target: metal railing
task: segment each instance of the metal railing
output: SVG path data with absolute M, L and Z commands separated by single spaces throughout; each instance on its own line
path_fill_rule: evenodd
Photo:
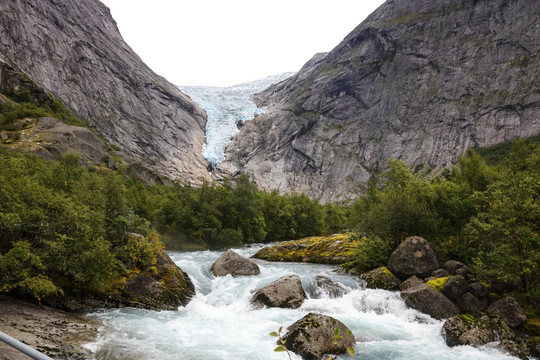
M 53 359 L 43 354 L 29 346 L 10 336 L 0 331 L 0 341 L 2 341 L 14 348 L 36 360 L 53 360 Z

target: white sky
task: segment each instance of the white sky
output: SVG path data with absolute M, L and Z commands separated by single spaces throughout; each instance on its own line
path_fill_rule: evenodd
M 270 1 L 252 0 L 101 0 L 111 11 L 125 40 L 151 69 L 177 85 L 201 85 L 228 86 L 259 79 L 272 75 L 290 71 L 296 71 L 316 53 L 330 51 L 385 0 L 274 0 Z

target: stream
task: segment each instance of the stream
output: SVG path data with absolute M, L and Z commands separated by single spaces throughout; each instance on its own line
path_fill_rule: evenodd
M 296 263 L 274 263 L 257 260 L 262 274 L 252 277 L 214 277 L 210 272 L 211 266 L 223 251 L 202 251 L 198 252 L 169 252 L 170 257 L 185 271 L 189 274 L 198 292 L 186 307 L 180 307 L 178 311 L 151 311 L 131 308 L 99 310 L 86 315 L 101 322 L 107 330 L 103 330 L 96 341 L 86 345 L 98 360 L 172 360 L 265 359 L 288 360 L 287 354 L 273 352 L 277 340 L 267 334 L 283 326 L 285 328 L 312 311 L 332 316 L 341 321 L 351 329 L 357 340 L 355 359 L 392 360 L 398 359 L 487 360 L 517 359 L 500 352 L 493 343 L 479 348 L 466 346 L 448 347 L 441 335 L 442 322 L 407 307 L 401 299 L 399 292 L 365 289 L 357 277 L 335 273 L 336 266 Z M 309 298 L 299 309 L 276 309 L 251 310 L 249 300 L 255 291 L 283 276 L 292 274 L 298 274 Z M 325 276 L 346 286 L 351 292 L 340 298 L 329 298 L 314 284 L 317 275 Z M 252 246 L 233 250 L 246 258 L 252 255 L 263 246 Z M 346 353 L 338 359 L 351 359 Z M 301 359 L 296 354 L 291 354 L 293 359 Z

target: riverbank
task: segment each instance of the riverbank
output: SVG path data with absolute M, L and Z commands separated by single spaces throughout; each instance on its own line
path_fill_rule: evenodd
M 94 341 L 98 334 L 98 329 L 102 325 L 98 322 L 87 319 L 80 315 L 57 310 L 46 306 L 40 306 L 2 295 L 0 299 L 0 330 L 10 336 L 57 360 L 65 359 L 76 360 L 90 359 L 93 355 L 82 346 L 85 344 Z M 0 360 L 25 360 L 30 358 L 0 341 Z

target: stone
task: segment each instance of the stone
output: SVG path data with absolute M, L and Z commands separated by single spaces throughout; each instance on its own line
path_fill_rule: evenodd
M 476 282 L 475 282 L 468 284 L 467 291 L 473 295 L 478 298 L 487 297 L 489 293 L 489 288 L 483 284 Z
M 282 337 L 285 342 L 284 346 L 289 350 L 301 356 L 303 360 L 318 360 L 327 354 L 333 354 L 338 355 L 347 352 L 347 347 L 354 346 L 356 342 L 355 338 L 347 327 L 343 323 L 336 319 L 326 315 L 310 313 L 288 327 L 286 334 Z M 335 342 L 334 336 L 337 328 L 342 339 Z
M 412 287 L 417 286 L 424 283 L 425 282 L 415 276 L 413 276 L 404 281 L 400 284 L 400 290 L 402 290 L 402 291 Z
M 399 290 L 401 282 L 398 278 L 393 275 L 387 267 L 379 267 L 379 268 L 372 270 L 361 275 L 359 279 L 366 281 L 366 285 L 368 288 L 390 290 Z
M 483 311 L 487 307 L 488 303 L 486 298 L 480 299 L 468 292 L 466 292 L 458 297 L 455 302 L 458 307 L 465 313 L 475 314 Z
M 238 276 L 252 276 L 260 274 L 260 269 L 256 263 L 248 259 L 241 256 L 230 250 L 221 255 L 213 264 L 211 267 L 211 271 L 214 276 L 225 276 L 230 274 L 235 277 Z
M 499 336 L 498 334 L 502 331 L 496 321 L 490 319 L 476 318 L 470 315 L 457 315 L 446 320 L 443 326 L 442 333 L 448 346 L 468 345 L 473 346 L 480 346 L 497 340 Z
M 44 92 L 61 101 L 72 113 L 85 122 L 111 144 L 122 149 L 126 155 L 128 162 L 140 162 L 162 175 L 194 184 L 201 184 L 203 179 L 211 180 L 207 168 L 208 163 L 201 154 L 205 139 L 206 114 L 201 108 L 172 84 L 151 70 L 124 41 L 108 8 L 99 1 L 91 0 L 59 0 L 51 1 L 29 0 L 17 2 L 0 1 L 0 62 L 21 73 L 43 88 Z M 11 85 L 2 81 L 0 88 Z M 0 78 L 4 78 L 4 72 L 0 70 Z
M 457 306 L 439 291 L 425 284 L 420 284 L 401 291 L 401 296 L 404 300 L 407 306 L 429 315 L 436 319 L 444 319 L 459 314 L 459 310 Z
M 318 291 L 317 292 L 326 296 L 330 298 L 338 298 L 344 295 L 349 292 L 347 288 L 341 284 L 337 283 L 326 277 L 321 276 L 317 276 L 315 279 L 316 286 Z
M 442 269 L 437 269 L 433 271 L 431 275 L 432 277 L 437 278 L 448 277 L 450 275 L 446 270 Z
M 254 309 L 260 309 L 264 307 L 295 308 L 299 308 L 307 297 L 302 285 L 300 278 L 296 275 L 290 275 L 281 278 L 266 286 L 258 290 L 253 296 L 250 301 Z
M 540 99 L 535 82 L 529 80 L 540 74 L 539 60 L 528 51 L 540 48 L 540 29 L 536 2 L 528 0 L 467 1 L 457 6 L 450 1 L 414 0 L 386 2 L 351 32 L 327 54 L 319 54 L 305 65 L 298 73 L 254 96 L 258 105 L 267 107 L 266 113 L 248 121 L 226 149 L 224 161 L 216 166 L 213 175 L 220 178 L 239 173 L 248 174 L 262 189 L 275 190 L 281 193 L 300 192 L 325 202 L 356 199 L 361 188 L 369 181 L 371 173 L 384 170 L 388 158 L 401 159 L 412 169 L 427 164 L 434 174 L 453 164 L 471 147 L 488 147 L 517 137 L 526 138 L 540 134 L 537 115 L 540 111 Z
M 487 311 L 490 316 L 496 317 L 500 318 L 505 321 L 507 325 L 511 328 L 517 328 L 526 322 L 527 318 L 520 306 L 514 298 L 509 296 L 507 296 L 493 303 L 488 307 Z
M 455 301 L 459 297 L 467 291 L 468 282 L 463 276 L 459 275 L 451 276 L 444 282 L 441 290 L 443 294 L 451 300 Z
M 459 275 L 464 277 L 465 279 L 469 279 L 472 274 L 472 269 L 471 269 L 467 266 L 465 265 L 461 267 L 456 269 L 455 271 L 455 275 Z
M 435 255 L 428 242 L 424 239 L 420 237 L 409 237 L 405 239 L 391 255 L 388 261 L 388 268 L 393 274 L 399 278 L 405 279 L 413 275 L 423 278 L 429 276 L 432 272 L 438 268 L 438 263 Z
M 449 275 L 456 275 L 456 270 L 466 265 L 456 260 L 449 260 L 444 263 L 442 267 Z

